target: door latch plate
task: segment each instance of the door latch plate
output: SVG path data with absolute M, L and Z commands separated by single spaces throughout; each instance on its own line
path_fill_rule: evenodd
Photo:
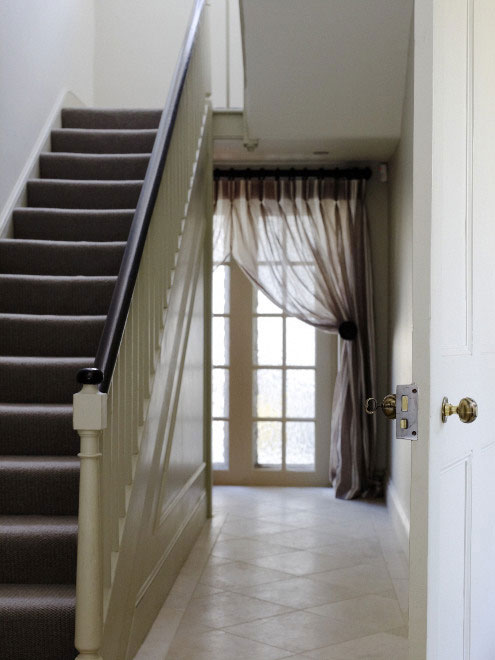
M 396 439 L 418 440 L 418 389 L 415 383 L 406 385 L 398 385 L 396 389 Z

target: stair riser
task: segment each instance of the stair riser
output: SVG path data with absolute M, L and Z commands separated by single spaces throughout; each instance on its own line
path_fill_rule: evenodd
M 79 470 L 74 469 L 73 466 L 66 466 L 61 469 L 42 469 L 34 463 L 32 468 L 12 469 L 4 466 L 4 462 L 0 459 L 0 515 L 48 515 L 52 516 L 63 515 L 76 516 L 78 511 Z
M 24 239 L 62 241 L 126 241 L 129 231 L 133 216 L 133 211 L 120 212 L 104 211 L 94 211 L 85 213 L 56 211 L 40 209 L 16 209 L 13 214 L 14 232 L 15 238 Z
M 28 205 L 32 207 L 78 209 L 131 209 L 136 207 L 142 185 L 142 182 L 73 182 L 46 180 L 33 180 L 28 182 L 27 188 L 28 198 Z
M 126 132 L 126 133 L 99 131 L 91 131 L 72 129 L 58 129 L 51 132 L 51 152 L 110 154 L 151 153 L 156 136 L 156 131 L 151 130 Z
M 5 403 L 71 403 L 73 394 L 80 389 L 80 385 L 76 382 L 77 370 L 92 365 L 93 357 L 79 359 L 71 359 L 65 358 L 66 363 L 56 364 L 45 363 L 41 360 L 34 362 L 30 362 L 21 358 L 1 359 L 0 364 L 0 402 Z
M 125 110 L 103 109 L 75 108 L 62 109 L 62 128 L 108 129 L 156 129 L 160 122 L 162 110 Z
M 0 276 L 0 313 L 35 314 L 90 315 L 106 315 L 108 310 L 116 278 L 105 278 L 87 281 L 83 278 L 76 278 L 72 280 L 63 278 L 53 278 L 39 279 L 20 276 L 16 277 Z
M 62 591 L 62 595 L 54 594 L 41 595 L 36 598 L 25 594 L 25 586 L 20 597 L 14 596 L 16 585 L 4 585 L 0 592 L 0 659 L 7 660 L 74 660 L 77 654 L 74 647 L 75 621 L 75 599 L 74 590 L 62 585 L 54 587 L 58 592 Z M 3 595 L 10 587 L 12 596 Z
M 54 154 L 42 154 L 40 158 L 40 176 L 44 179 L 98 180 L 140 180 L 144 179 L 149 160 L 149 156 L 121 156 L 117 155 L 113 157 L 103 156 L 89 156 L 75 155 L 71 156 Z
M 28 244 L 17 239 L 6 241 L 0 241 L 0 273 L 8 274 L 61 275 L 73 276 L 77 275 L 92 276 L 117 276 L 125 246 L 108 244 L 98 245 L 88 245 L 84 243 L 80 245 L 48 244 Z
M 78 317 L 74 320 L 61 318 L 20 316 L 0 318 L 0 344 L 3 356 L 31 356 L 64 357 L 91 356 L 96 354 L 99 342 L 104 325 L 104 318 L 95 320 Z
M 16 455 L 21 456 L 76 456 L 80 450 L 80 442 L 79 435 L 72 429 L 72 407 L 67 406 L 68 410 L 59 407 L 54 409 L 45 409 L 41 407 L 31 410 L 19 410 L 14 406 L 4 406 L 0 416 L 0 456 Z
M 60 530 L 56 530 L 48 525 L 41 524 L 34 529 L 29 526 L 21 527 L 17 529 L 10 528 L 0 529 L 0 583 L 7 584 L 70 584 L 75 582 L 76 574 L 77 540 L 77 523 L 66 528 L 60 526 Z

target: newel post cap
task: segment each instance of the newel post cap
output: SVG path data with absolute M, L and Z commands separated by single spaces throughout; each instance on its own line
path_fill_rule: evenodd
M 88 384 L 93 385 L 98 385 L 102 382 L 104 377 L 103 373 L 100 369 L 93 367 L 87 367 L 79 370 L 77 374 L 77 382 L 84 385 Z

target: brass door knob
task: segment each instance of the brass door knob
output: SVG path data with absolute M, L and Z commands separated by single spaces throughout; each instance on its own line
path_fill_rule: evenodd
M 445 423 L 448 421 L 448 417 L 452 415 L 457 414 L 463 423 L 470 423 L 474 422 L 478 415 L 478 407 L 476 401 L 469 397 L 464 397 L 457 406 L 450 404 L 447 397 L 444 397 L 442 403 L 442 422 Z

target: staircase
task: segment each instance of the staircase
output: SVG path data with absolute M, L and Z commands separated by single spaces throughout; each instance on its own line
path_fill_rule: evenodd
M 76 371 L 93 363 L 159 122 L 161 111 L 125 111 L 66 109 L 62 111 L 62 129 L 52 130 L 52 152 L 40 154 L 40 177 L 27 183 L 27 207 L 13 211 L 13 238 L 0 240 L 0 659 L 4 660 L 63 660 L 74 659 L 74 617 L 79 468 L 79 437 L 72 429 L 72 397 L 77 389 Z

